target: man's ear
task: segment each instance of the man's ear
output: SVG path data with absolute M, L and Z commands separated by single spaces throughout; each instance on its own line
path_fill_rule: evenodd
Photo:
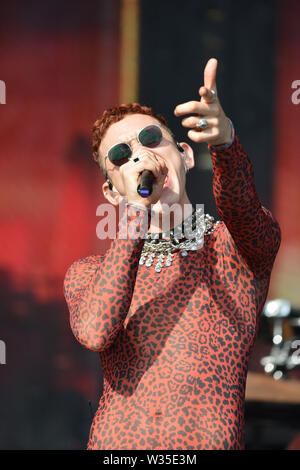
M 193 150 L 189 144 L 185 142 L 180 142 L 180 146 L 183 148 L 184 152 L 181 153 L 181 154 L 184 159 L 186 165 L 189 170 L 195 166 L 194 158 L 194 154 Z
M 106 199 L 112 204 L 116 206 L 119 205 L 121 196 L 114 186 L 111 186 L 107 180 L 103 183 L 102 188 L 103 194 Z M 113 187 L 112 188 L 112 189 L 109 188 Z

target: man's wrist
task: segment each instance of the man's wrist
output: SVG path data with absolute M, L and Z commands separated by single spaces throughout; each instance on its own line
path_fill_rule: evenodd
M 227 118 L 230 124 L 231 128 L 231 138 L 229 142 L 224 144 L 216 145 L 209 145 L 209 149 L 213 151 L 219 151 L 227 149 L 233 144 L 234 139 L 235 135 L 235 130 L 232 121 L 228 118 Z

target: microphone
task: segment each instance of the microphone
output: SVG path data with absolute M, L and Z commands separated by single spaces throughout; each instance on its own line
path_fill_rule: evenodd
M 140 183 L 138 184 L 137 191 L 140 196 L 145 198 L 152 194 L 152 185 L 155 178 L 154 177 L 153 173 L 149 170 L 145 170 L 141 173 L 140 178 Z

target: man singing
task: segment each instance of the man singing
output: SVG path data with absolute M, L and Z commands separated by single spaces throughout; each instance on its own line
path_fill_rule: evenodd
M 198 211 L 191 205 L 185 189 L 186 172 L 194 166 L 193 150 L 187 142 L 177 143 L 164 118 L 147 107 L 135 103 L 106 110 L 93 127 L 94 156 L 106 178 L 103 188 L 105 198 L 116 207 L 126 201 L 118 232 L 104 256 L 94 255 L 74 262 L 66 273 L 64 291 L 70 314 L 70 325 L 77 340 L 88 349 L 99 352 L 104 380 L 103 392 L 92 423 L 87 449 L 172 449 L 177 450 L 228 449 L 244 449 L 244 419 L 245 387 L 249 360 L 257 333 L 260 314 L 267 296 L 272 268 L 281 240 L 281 231 L 278 223 L 270 211 L 260 204 L 255 187 L 252 164 L 241 145 L 230 120 L 225 114 L 218 99 L 216 83 L 217 59 L 209 59 L 204 71 L 204 85 L 199 90 L 200 100 L 187 102 L 176 107 L 175 116 L 186 116 L 181 124 L 188 129 L 188 138 L 197 143 L 204 142 L 208 144 L 213 166 L 213 191 L 220 220 L 216 221 L 208 214 L 203 214 L 203 231 L 198 230 L 192 243 L 183 230 L 181 239 L 175 237 L 175 229 L 189 221 L 191 226 L 195 226 Z M 143 170 L 150 170 L 154 177 L 152 194 L 142 198 L 137 189 Z M 162 224 L 165 207 L 178 207 L 169 231 L 164 231 Z M 126 228 L 128 237 L 119 236 Z

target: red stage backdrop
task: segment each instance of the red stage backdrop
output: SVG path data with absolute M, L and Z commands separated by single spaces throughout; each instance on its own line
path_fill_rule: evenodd
M 96 206 L 103 201 L 101 190 L 102 177 L 98 168 L 92 160 L 91 145 L 91 129 L 94 121 L 105 107 L 116 104 L 119 99 L 119 2 L 87 2 L 88 15 L 99 18 L 83 23 L 73 13 L 74 22 L 65 14 L 66 24 L 62 22 L 63 12 L 58 11 L 58 26 L 35 22 L 28 23 L 29 19 L 17 14 L 21 2 L 16 2 L 16 10 L 6 8 L 2 17 L 1 48 L 1 80 L 5 81 L 7 89 L 7 104 L 0 107 L 1 119 L 0 137 L 1 145 L 0 180 L 1 203 L 0 236 L 0 267 L 4 274 L 9 274 L 14 289 L 32 292 L 41 303 L 56 297 L 62 297 L 62 280 L 67 269 L 73 260 L 105 250 L 106 244 L 96 238 Z

